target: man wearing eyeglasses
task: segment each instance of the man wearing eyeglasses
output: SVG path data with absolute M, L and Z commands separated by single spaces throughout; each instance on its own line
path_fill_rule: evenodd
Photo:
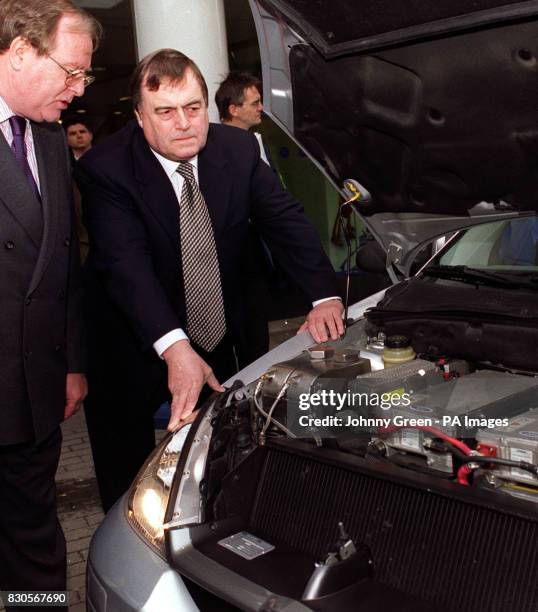
M 218 108 L 221 122 L 247 130 L 260 124 L 262 120 L 263 105 L 261 95 L 261 81 L 247 72 L 230 72 L 226 78 L 221 82 L 215 96 L 215 101 Z
M 0 131 L 0 249 L 1 253 L 0 298 L 2 309 L 0 331 L 0 590 L 64 590 L 66 582 L 66 560 L 65 541 L 57 519 L 54 480 L 61 447 L 60 422 L 79 410 L 86 393 L 80 320 L 81 301 L 77 243 L 72 224 L 72 187 L 68 154 L 63 131 L 57 121 L 75 96 L 81 96 L 92 78 L 87 72 L 100 36 L 100 27 L 95 20 L 68 0 L 3 0 L 0 4 Z

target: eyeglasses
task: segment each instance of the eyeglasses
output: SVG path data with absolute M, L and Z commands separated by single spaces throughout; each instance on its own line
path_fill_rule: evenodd
M 65 84 L 68 88 L 76 86 L 82 82 L 85 88 L 91 85 L 95 81 L 95 77 L 84 70 L 80 69 L 73 70 L 65 67 L 51 56 L 47 55 L 48 58 L 50 59 L 67 74 L 65 80 Z

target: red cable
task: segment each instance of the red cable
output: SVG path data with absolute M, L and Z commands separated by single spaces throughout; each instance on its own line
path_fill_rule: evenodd
M 455 438 L 449 436 L 443 432 L 433 427 L 427 426 L 415 426 L 411 427 L 399 426 L 392 426 L 387 428 L 380 428 L 380 433 L 383 432 L 390 433 L 402 429 L 418 429 L 427 431 L 431 433 L 456 447 L 466 455 L 470 455 L 473 450 L 463 442 Z
M 437 437 L 447 442 L 456 447 L 467 456 L 471 455 L 472 449 L 463 442 L 446 434 L 443 432 L 433 427 L 427 426 L 403 427 L 405 426 L 393 426 L 386 428 L 382 428 L 379 430 L 388 433 L 406 428 L 411 429 L 419 429 L 427 431 L 433 434 Z M 464 464 L 459 469 L 457 475 L 458 483 L 465 486 L 469 486 L 468 477 L 473 471 L 468 464 Z
M 420 428 L 432 433 L 436 436 L 448 442 L 459 449 L 466 455 L 470 455 L 473 450 L 463 442 L 455 438 L 449 436 L 443 432 L 432 427 L 425 426 Z
M 470 486 L 468 481 L 468 477 L 472 472 L 473 471 L 469 464 L 465 464 L 460 467 L 458 471 L 457 476 L 458 483 L 459 483 L 465 486 Z

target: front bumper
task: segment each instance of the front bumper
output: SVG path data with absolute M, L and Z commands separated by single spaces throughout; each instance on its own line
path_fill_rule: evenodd
M 184 612 L 200 612 L 179 575 L 138 536 L 128 524 L 126 516 L 126 495 L 117 502 L 95 534 L 91 543 L 87 569 L 87 612 L 128 612 L 132 611 L 157 612 L 165 612 L 169 610 L 180 610 Z

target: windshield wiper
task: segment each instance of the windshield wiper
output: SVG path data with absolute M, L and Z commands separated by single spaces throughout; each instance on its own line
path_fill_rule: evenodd
M 477 269 L 462 265 L 454 266 L 432 265 L 425 268 L 422 272 L 425 275 L 471 283 L 480 283 L 488 285 L 497 285 L 514 288 L 525 288 L 538 289 L 538 279 L 534 276 L 524 280 L 519 277 L 512 276 L 491 271 Z

